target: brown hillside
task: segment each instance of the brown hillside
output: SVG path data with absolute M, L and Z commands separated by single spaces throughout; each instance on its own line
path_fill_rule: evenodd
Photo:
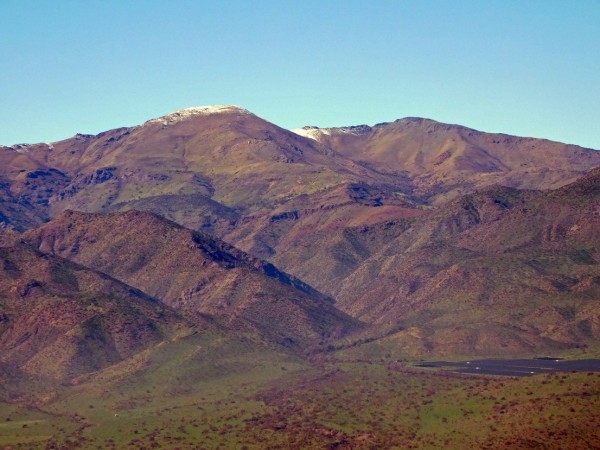
M 66 175 L 56 169 L 48 167 L 31 158 L 28 154 L 29 146 L 18 146 L 11 148 L 0 146 L 0 228 L 11 228 L 20 231 L 40 225 L 45 220 L 49 218 L 48 211 L 49 199 L 57 192 L 65 188 L 70 180 Z
M 332 306 L 330 300 L 299 280 L 283 273 L 270 264 L 254 258 L 222 242 L 200 233 L 191 231 L 152 214 L 134 211 L 108 214 L 91 214 L 68 211 L 39 229 L 26 234 L 42 251 L 50 252 L 109 274 L 160 299 L 170 306 L 192 313 L 214 315 L 225 321 L 228 327 L 256 330 L 280 342 L 301 343 L 343 333 L 356 327 L 355 322 Z
M 214 234 L 250 254 L 268 261 L 338 300 L 343 310 L 375 323 L 402 320 L 433 303 L 445 292 L 447 306 L 461 300 L 467 310 L 484 298 L 510 297 L 517 304 L 544 291 L 551 298 L 556 294 L 539 288 L 537 280 L 548 275 L 538 267 L 532 272 L 525 271 L 514 253 L 523 250 L 529 262 L 535 244 L 554 240 L 558 243 L 548 251 L 571 249 L 592 255 L 594 221 L 570 222 L 570 202 L 577 203 L 578 194 L 561 203 L 532 190 L 562 187 L 600 163 L 600 152 L 544 140 L 485 133 L 414 117 L 380 125 L 288 132 L 238 107 L 203 107 L 179 111 L 135 127 L 112 130 L 95 136 L 79 135 L 61 142 L 5 149 L 6 155 L 31 166 L 26 172 L 4 171 L 3 221 L 19 229 L 34 226 L 68 208 L 89 211 L 147 210 L 188 227 Z M 121 268 L 118 250 L 110 246 L 106 266 L 96 267 L 140 288 L 151 286 L 149 293 L 196 312 L 222 315 L 240 326 L 261 327 L 267 314 L 259 309 L 231 315 L 243 305 L 237 285 L 246 286 L 246 272 L 233 280 L 240 270 L 229 270 L 223 288 L 213 289 L 203 277 L 180 266 L 167 245 L 160 259 L 151 257 L 152 247 L 127 231 L 120 231 L 132 245 L 121 244 L 133 269 Z M 59 232 L 70 254 L 57 247 L 53 250 L 86 264 L 97 264 L 113 236 L 101 233 L 85 255 Z M 470 291 L 458 278 L 471 270 L 460 265 L 483 257 L 476 267 L 484 271 Z M 519 270 L 532 279 L 517 289 L 521 294 L 494 292 L 519 282 Z M 52 175 L 38 176 L 32 185 L 18 180 L 40 169 Z M 577 280 L 592 274 L 582 270 L 564 275 Z M 43 186 L 52 184 L 47 193 L 36 201 L 31 192 L 44 192 Z M 136 230 L 143 235 L 154 236 L 148 224 Z M 536 200 L 553 205 L 550 209 L 538 209 Z M 305 338 L 310 334 L 298 331 L 318 328 L 291 327 Z M 163 282 L 169 269 L 178 275 Z M 4 213 L 4 205 L 12 205 L 11 215 Z M 591 181 L 578 189 L 594 189 Z M 127 229 L 127 223 L 108 227 Z M 562 259 L 548 263 L 564 266 Z M 536 229 L 543 222 L 545 235 Z M 513 321 L 502 316 L 499 324 Z M 252 309 L 262 304 L 252 299 Z M 193 264 L 204 262 L 190 257 Z M 178 253 L 186 246 L 179 242 Z
M 432 120 L 417 118 L 406 118 L 372 127 L 365 126 L 324 129 L 317 128 L 297 130 L 357 162 L 385 173 L 407 173 L 414 183 L 416 195 L 438 204 L 449 198 L 486 186 L 497 184 L 524 189 L 552 189 L 573 181 L 591 168 L 600 165 L 600 152 L 575 146 L 539 139 L 518 137 L 501 134 L 485 133 L 457 125 L 444 124 Z
M 255 208 L 303 193 L 308 193 L 349 180 L 358 180 L 359 175 L 369 177 L 369 171 L 336 154 L 313 141 L 273 125 L 240 108 L 234 107 L 208 107 L 184 110 L 147 122 L 141 126 L 107 131 L 96 136 L 82 135 L 52 144 L 52 148 L 43 144 L 28 147 L 29 156 L 42 164 L 56 168 L 72 176 L 72 184 L 52 198 L 52 212 L 56 213 L 68 208 L 98 211 L 111 205 L 152 198 L 158 196 L 190 195 L 211 198 L 227 207 Z
M 422 213 L 423 203 L 439 204 L 460 194 L 495 184 L 539 189 L 564 185 L 600 162 L 600 152 L 543 140 L 482 133 L 463 127 L 421 119 L 403 119 L 388 124 L 332 129 L 299 130 L 305 137 L 280 128 L 238 107 L 194 107 L 148 121 L 141 126 L 111 130 L 97 135 L 81 135 L 56 143 L 4 149 L 4 153 L 15 160 L 11 167 L 28 166 L 27 172 L 8 171 L 0 209 L 4 223 L 22 229 L 34 226 L 68 208 L 92 212 L 104 211 L 147 210 L 193 229 L 207 231 L 254 255 L 269 261 L 329 294 L 337 292 L 339 279 L 356 270 L 363 261 L 376 253 L 385 242 L 357 230 L 390 221 L 395 224 Z M 54 175 L 36 177 L 45 198 L 34 204 L 27 193 L 21 196 L 19 177 L 25 178 L 40 168 Z M 390 225 L 384 239 L 390 238 L 397 225 Z
M 29 175 L 18 171 L 54 170 L 52 180 L 40 175 L 37 182 L 49 189 L 37 189 L 39 200 L 34 209 L 39 222 L 68 208 L 92 212 L 129 209 L 148 210 L 195 229 L 203 228 L 221 237 L 231 233 L 234 240 L 242 223 L 245 235 L 257 233 L 265 216 L 275 210 L 286 212 L 298 209 L 297 203 L 306 203 L 304 209 L 329 208 L 336 203 L 318 203 L 330 192 L 361 184 L 374 194 L 371 203 L 363 202 L 363 206 L 378 207 L 400 199 L 409 204 L 442 203 L 447 199 L 493 184 L 532 189 L 554 188 L 567 183 L 600 163 L 600 152 L 543 140 L 484 133 L 458 126 L 443 124 L 424 119 L 403 119 L 388 124 L 332 129 L 299 130 L 304 136 L 282 129 L 237 106 L 189 108 L 151 120 L 140 126 L 111 130 L 95 135 L 79 135 L 61 142 L 2 148 L 6 158 L 14 158 L 16 170 L 4 175 L 11 191 L 21 191 L 18 180 Z M 238 244 L 246 251 L 261 243 L 247 240 Z M 16 196 L 18 202 L 28 202 L 31 194 Z
M 600 215 L 598 211 L 598 172 L 594 171 L 573 184 L 549 193 L 524 192 L 506 189 L 496 189 L 465 197 L 414 220 L 401 233 L 344 280 L 337 297 L 340 308 L 364 320 L 379 323 L 402 322 L 408 331 L 402 331 L 397 338 L 405 345 L 417 335 L 422 348 L 441 353 L 524 353 L 542 349 L 597 346 L 600 336 Z
M 5 241 L 0 248 L 0 364 L 35 375 L 57 379 L 68 379 L 81 374 L 99 370 L 116 363 L 189 329 L 188 323 L 169 308 L 152 298 L 107 276 L 54 256 L 40 253 L 17 239 L 9 246 Z

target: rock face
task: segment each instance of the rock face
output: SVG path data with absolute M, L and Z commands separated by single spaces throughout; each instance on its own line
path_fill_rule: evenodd
M 282 343 L 297 344 L 343 334 L 356 328 L 359 324 L 332 306 L 333 301 L 299 280 L 280 271 L 271 264 L 252 257 L 223 242 L 201 233 L 192 231 L 150 213 L 133 211 L 108 214 L 92 214 L 68 211 L 49 223 L 26 234 L 26 238 L 42 251 L 57 255 L 106 273 L 157 298 L 172 307 L 200 317 L 207 315 L 218 317 L 231 328 L 257 331 Z

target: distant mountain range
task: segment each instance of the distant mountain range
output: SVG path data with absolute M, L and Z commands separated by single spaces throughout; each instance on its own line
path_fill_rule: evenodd
M 307 356 L 323 351 L 372 352 L 376 345 L 406 358 L 427 355 L 534 355 L 548 351 L 569 352 L 600 348 L 600 171 L 600 151 L 545 140 L 492 134 L 418 118 L 408 118 L 373 126 L 285 130 L 237 106 L 216 106 L 184 109 L 137 126 L 70 138 L 61 142 L 0 147 L 0 262 L 0 364 L 20 373 L 64 380 L 120 364 L 139 353 L 195 333 L 236 340 L 249 338 L 257 347 Z

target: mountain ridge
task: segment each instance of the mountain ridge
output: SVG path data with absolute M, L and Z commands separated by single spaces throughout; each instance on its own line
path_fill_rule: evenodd
M 40 253 L 15 236 L 12 243 L 3 242 L 0 248 L 2 267 L 0 274 L 0 306 L 2 310 L 0 325 L 0 362 L 31 375 L 60 380 L 68 380 L 76 376 L 105 368 L 173 337 L 191 327 L 188 321 L 155 299 L 106 275 L 58 257 Z
M 216 237 L 274 266 L 261 265 L 263 272 L 288 273 L 329 297 L 335 297 L 346 312 L 376 324 L 386 319 L 403 321 L 423 307 L 425 293 L 436 299 L 436 289 L 423 287 L 432 276 L 452 291 L 461 289 L 456 277 L 464 276 L 476 254 L 490 265 L 478 288 L 483 299 L 498 269 L 493 261 L 469 246 L 467 235 L 485 247 L 503 230 L 491 231 L 495 222 L 513 225 L 522 239 L 526 239 L 529 216 L 507 219 L 510 211 L 536 204 L 534 198 L 552 199 L 542 192 L 552 190 L 555 194 L 600 164 L 600 151 L 544 140 L 480 132 L 469 128 L 420 118 L 406 118 L 381 124 L 327 129 L 308 128 L 304 131 L 323 134 L 319 140 L 294 134 L 234 105 L 182 109 L 134 127 L 114 129 L 95 135 L 78 135 L 65 141 L 0 150 L 0 158 L 8 163 L 0 171 L 5 203 L 0 203 L 0 218 L 21 232 L 55 218 L 27 236 L 53 229 L 73 247 L 63 231 L 69 221 L 79 222 L 75 213 L 65 219 L 62 211 L 77 210 L 87 213 L 110 213 L 98 222 L 98 229 L 111 228 L 116 234 L 127 234 L 110 221 L 129 210 L 149 211 L 186 227 Z M 199 297 L 196 282 L 164 293 L 168 282 L 150 289 L 150 294 L 174 304 L 191 306 Z M 141 273 L 120 273 L 126 283 L 139 287 L 151 285 L 164 274 Z M 121 243 L 131 254 L 139 253 L 139 263 L 130 259 L 131 268 L 149 258 L 153 249 Z M 212 314 L 223 304 L 224 294 L 218 295 L 196 312 Z M 83 257 L 76 252 L 66 253 L 46 239 L 43 249 L 76 259 Z M 114 275 L 115 265 L 94 266 L 93 252 L 82 263 Z M 549 235 L 564 236 L 562 228 L 549 224 Z M 594 191 L 596 182 L 592 176 L 580 189 Z M 230 274 L 223 283 L 231 288 L 241 281 Z M 153 235 L 153 225 L 140 225 L 140 234 Z M 191 234 L 180 242 L 182 253 L 190 250 L 182 243 L 195 241 Z M 144 222 L 140 213 L 130 213 L 127 220 Z M 571 276 L 548 275 L 551 284 Z M 521 267 L 519 260 L 505 256 L 505 263 Z M 380 297 L 377 308 L 369 297 Z M 596 237 L 585 235 L 586 246 Z M 576 258 L 586 259 L 588 248 Z M 113 246 L 105 234 L 100 239 Z M 554 295 L 545 283 L 546 294 Z M 368 287 L 377 278 L 376 287 Z
M 422 205 L 436 205 L 486 185 L 502 184 L 514 187 L 538 189 L 553 188 L 572 181 L 587 170 L 600 164 L 600 152 L 545 140 L 486 133 L 464 127 L 418 118 L 406 118 L 373 126 L 357 126 L 316 130 L 361 130 L 359 134 L 343 133 L 338 136 L 327 136 L 320 142 L 274 125 L 238 106 L 207 106 L 182 109 L 133 127 L 118 128 L 93 135 L 78 134 L 71 138 L 53 143 L 18 145 L 0 148 L 0 178 L 14 207 L 0 211 L 7 226 L 14 222 L 17 229 L 25 229 L 59 214 L 63 209 L 81 209 L 94 212 L 133 202 L 143 209 L 142 202 L 150 202 L 155 211 L 165 213 L 166 205 L 159 206 L 161 196 L 194 195 L 217 223 L 192 219 L 190 213 L 177 219 L 181 224 L 195 228 L 206 226 L 221 237 L 232 220 L 219 214 L 219 209 L 230 208 L 246 215 L 302 195 L 312 195 L 345 183 L 366 183 L 372 186 L 391 186 L 396 193 Z M 250 190 L 262 193 L 260 201 L 248 194 Z M 40 189 L 33 177 L 45 183 L 50 189 Z M 25 220 L 15 218 L 15 207 L 23 217 L 36 216 Z
M 365 124 L 351 125 L 345 125 L 329 127 L 321 127 L 313 125 L 309 125 L 290 130 L 303 136 L 302 132 L 309 132 L 309 137 L 315 139 L 319 132 L 323 132 L 326 135 L 336 132 L 356 132 L 356 134 L 363 134 L 392 124 L 421 125 L 427 124 L 431 127 L 444 129 L 448 130 L 453 128 L 457 128 L 463 131 L 479 134 L 499 136 L 503 136 L 507 138 L 515 138 L 523 140 L 529 140 L 542 141 L 561 144 L 566 144 L 564 142 L 547 138 L 524 135 L 516 135 L 505 132 L 497 131 L 486 131 L 456 123 L 445 122 L 423 117 L 413 116 L 408 116 L 389 121 L 376 123 L 372 125 Z M 600 149 L 593 148 L 575 144 L 567 144 L 584 149 L 588 149 L 600 151 Z M 316 133 L 310 133 L 311 130 Z
M 360 326 L 357 322 L 335 309 L 332 300 L 296 278 L 281 272 L 271 264 L 253 257 L 213 237 L 184 228 L 159 216 L 146 212 L 130 211 L 117 213 L 97 214 L 68 211 L 41 227 L 25 234 L 23 238 L 45 253 L 55 254 L 108 274 L 157 298 L 173 308 L 201 317 L 207 314 L 219 318 L 229 327 L 256 331 L 279 342 L 296 346 L 318 341 L 329 335 L 341 335 Z

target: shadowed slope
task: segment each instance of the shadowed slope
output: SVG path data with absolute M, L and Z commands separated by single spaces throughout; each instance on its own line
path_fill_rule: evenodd
M 526 192 L 507 189 L 495 189 L 462 198 L 415 220 L 404 228 L 395 239 L 344 280 L 338 295 L 339 307 L 361 319 L 381 324 L 400 321 L 406 329 L 390 339 L 418 354 L 427 350 L 445 354 L 511 354 L 574 347 L 597 347 L 600 340 L 600 222 L 598 186 L 600 179 L 596 170 L 569 186 L 547 193 Z
M 28 154 L 29 146 L 0 147 L 0 229 L 8 228 L 20 231 L 38 226 L 49 218 L 48 213 L 49 198 L 66 187 L 70 180 L 66 175 L 54 168 L 48 167 L 32 158 Z
M 129 202 L 147 200 L 164 196 L 191 196 L 220 203 L 225 206 L 253 210 L 302 193 L 309 193 L 344 182 L 377 175 L 311 140 L 275 126 L 238 107 L 203 107 L 179 111 L 135 127 L 111 130 L 97 135 L 80 135 L 51 145 L 41 144 L 28 146 L 28 156 L 40 164 L 55 168 L 71 175 L 72 181 L 65 189 L 53 196 L 51 212 L 55 214 L 67 208 L 97 211 L 117 204 L 123 207 Z M 212 207 L 211 212 L 218 214 L 218 210 Z
M 332 306 L 330 300 L 299 280 L 283 273 L 270 264 L 254 258 L 222 242 L 205 235 L 186 229 L 153 214 L 134 211 L 108 214 L 88 214 L 69 211 L 39 229 L 26 234 L 41 250 L 54 253 L 109 274 L 160 299 L 169 305 L 192 313 L 209 314 L 221 317 L 229 327 L 255 329 L 281 342 L 305 342 L 331 335 L 338 335 L 356 327 L 355 322 Z

